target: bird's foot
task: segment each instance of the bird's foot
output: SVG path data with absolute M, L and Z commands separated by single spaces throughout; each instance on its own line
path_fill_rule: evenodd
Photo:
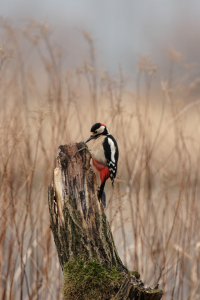
M 97 192 L 98 199 L 100 200 L 100 187 L 98 187 Z
M 85 144 L 83 145 L 85 146 L 80 149 L 76 151 L 79 152 L 83 150 L 87 150 L 90 154 L 91 156 L 91 152 L 88 148 L 86 144 L 86 143 L 83 142 L 82 144 Z
M 106 207 L 106 195 L 104 189 L 101 194 L 101 187 L 98 187 L 97 192 L 97 194 L 99 202 L 100 202 L 100 200 L 103 205 L 105 209 Z
M 106 207 L 106 196 L 105 191 L 103 191 L 101 199 L 101 201 L 104 207 L 105 210 Z

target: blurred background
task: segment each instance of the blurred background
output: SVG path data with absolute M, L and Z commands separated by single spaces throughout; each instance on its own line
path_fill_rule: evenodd
M 148 54 L 160 65 L 162 72 L 167 73 L 166 58 L 166 49 L 172 47 L 181 52 L 188 63 L 199 63 L 199 49 L 200 37 L 198 33 L 200 29 L 200 22 L 199 18 L 200 4 L 198 0 L 184 0 L 180 3 L 172 0 L 166 0 L 160 1 L 156 0 L 132 1 L 128 0 L 104 1 L 79 0 L 69 1 L 56 1 L 52 0 L 46 1 L 32 0 L 28 3 L 24 0 L 9 0 L 0 4 L 1 12 L 1 16 L 7 18 L 14 23 L 14 26 L 24 25 L 31 19 L 48 23 L 51 29 L 54 42 L 61 46 L 64 53 L 64 59 L 68 66 L 74 66 L 78 64 L 87 53 L 87 48 L 80 33 L 84 30 L 88 32 L 94 40 L 99 59 L 103 62 L 104 66 L 111 72 L 117 72 L 120 63 L 127 75 L 134 75 L 136 71 L 136 65 L 138 60 L 138 56 L 142 54 Z
M 106 212 L 121 259 L 130 270 L 137 269 L 146 286 L 154 286 L 159 283 L 164 292 L 163 299 L 200 299 L 200 235 L 198 230 L 200 223 L 199 189 L 200 137 L 200 73 L 199 69 L 200 25 L 200 1 L 185 1 L 137 1 L 123 0 L 95 1 L 89 0 L 75 1 L 37 1 L 8 0 L 0 3 L 0 191 L 0 299 L 62 299 L 62 275 L 49 223 L 47 189 L 53 178 L 53 171 L 56 165 L 56 152 L 59 145 L 86 140 L 94 123 L 103 122 L 118 142 L 120 155 L 118 174 L 113 191 L 110 182 L 106 183 L 107 206 Z

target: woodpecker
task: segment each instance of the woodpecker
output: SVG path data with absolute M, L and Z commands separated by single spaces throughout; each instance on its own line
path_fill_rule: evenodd
M 100 178 L 101 184 L 99 188 L 98 198 L 102 200 L 102 196 L 105 197 L 105 195 L 103 196 L 104 189 L 105 183 L 108 178 L 111 178 L 112 184 L 113 186 L 114 182 L 114 178 L 116 177 L 117 170 L 117 166 L 119 154 L 117 142 L 114 138 L 109 132 L 107 128 L 103 123 L 97 123 L 92 126 L 91 131 L 91 136 L 87 139 L 86 143 L 93 139 L 96 140 L 91 150 L 92 162 L 94 167 L 100 174 Z

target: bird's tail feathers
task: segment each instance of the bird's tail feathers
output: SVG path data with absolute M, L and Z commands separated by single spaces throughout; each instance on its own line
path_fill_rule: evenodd
M 98 199 L 101 200 L 102 200 L 102 196 L 104 191 L 105 182 L 106 182 L 107 181 L 102 182 L 98 193 Z

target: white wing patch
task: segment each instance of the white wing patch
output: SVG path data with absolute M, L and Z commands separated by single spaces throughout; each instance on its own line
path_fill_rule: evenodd
M 115 164 L 115 153 L 116 151 L 114 141 L 113 143 L 112 139 L 108 138 L 108 142 L 110 146 L 111 152 L 111 159 Z

